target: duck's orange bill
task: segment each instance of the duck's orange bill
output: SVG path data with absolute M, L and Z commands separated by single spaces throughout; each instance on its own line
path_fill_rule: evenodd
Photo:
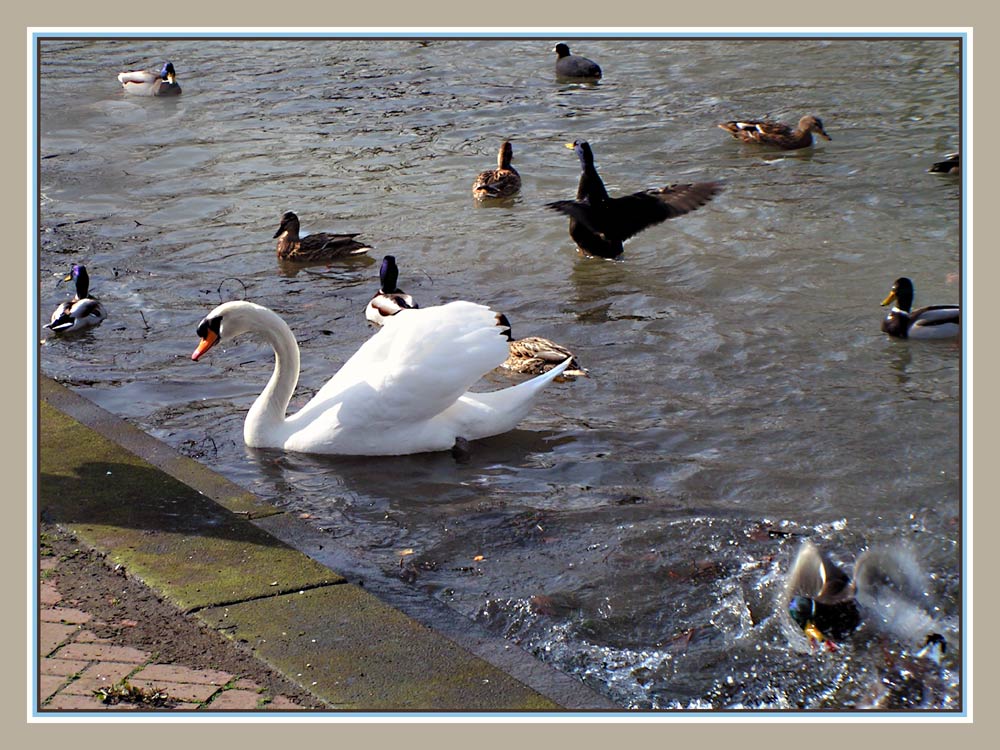
M 892 302 L 896 300 L 896 294 L 894 290 L 889 293 L 889 295 L 881 302 L 881 306 L 886 306 Z
M 213 330 L 209 329 L 205 338 L 202 339 L 192 355 L 192 360 L 197 361 L 200 357 L 217 343 L 219 339 L 218 335 Z

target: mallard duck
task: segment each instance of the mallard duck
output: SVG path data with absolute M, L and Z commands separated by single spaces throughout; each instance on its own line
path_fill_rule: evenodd
M 860 624 L 860 617 L 854 596 L 855 591 L 849 576 L 811 542 L 805 541 L 801 547 L 793 564 L 786 586 L 789 613 L 792 619 L 812 641 L 825 643 L 843 639 Z
M 927 171 L 933 173 L 954 174 L 960 174 L 961 170 L 961 162 L 960 152 L 955 152 L 945 156 L 944 160 L 934 163 Z
M 247 414 L 243 435 L 247 446 L 320 454 L 369 455 L 397 455 L 450 450 L 458 444 L 510 431 L 527 415 L 542 390 L 569 365 L 569 360 L 545 374 L 506 389 L 490 392 L 466 392 L 469 387 L 504 361 L 508 354 L 507 340 L 497 326 L 496 313 L 484 306 L 464 301 L 411 310 L 391 317 L 300 410 L 287 418 L 286 411 L 299 377 L 299 347 L 288 325 L 274 311 L 247 301 L 230 301 L 215 308 L 196 327 L 200 342 L 191 357 L 196 361 L 217 344 L 248 332 L 260 336 L 275 351 L 275 369 L 268 383 Z
M 158 72 L 153 70 L 122 72 L 118 74 L 118 79 L 121 83 L 126 93 L 147 96 L 173 96 L 181 93 L 181 88 L 176 79 L 176 74 L 173 64 L 169 61 L 164 63 L 162 69 Z
M 474 197 L 478 199 L 499 198 L 509 197 L 517 193 L 521 186 L 521 178 L 517 171 L 511 166 L 512 152 L 512 147 L 509 141 L 504 141 L 499 149 L 496 169 L 484 171 L 477 176 L 472 189 Z
M 394 256 L 388 255 L 383 258 L 379 273 L 380 279 L 380 290 L 370 301 L 366 307 L 365 314 L 367 320 L 376 325 L 381 326 L 387 318 L 392 316 L 405 309 L 415 309 L 419 307 L 412 297 L 401 290 L 397 287 L 398 271 Z
M 299 238 L 300 224 L 297 215 L 289 210 L 282 217 L 280 225 L 274 236 L 277 240 L 277 256 L 280 261 L 303 263 L 319 263 L 347 256 L 364 254 L 373 248 L 353 239 L 360 233 L 343 234 L 315 233 Z
M 960 307 L 956 305 L 936 305 L 923 307 L 911 312 L 914 293 L 914 288 L 910 278 L 902 277 L 896 280 L 888 296 L 881 303 L 881 307 L 895 303 L 881 325 L 882 331 L 892 336 L 913 339 L 928 339 L 949 338 L 959 335 L 961 329 L 960 322 Z
M 106 319 L 107 314 L 101 303 L 89 294 L 89 276 L 84 265 L 74 265 L 70 273 L 60 281 L 65 282 L 75 279 L 76 283 L 76 295 L 71 301 L 61 303 L 53 312 L 49 323 L 43 326 L 57 333 L 66 333 L 100 325 Z
M 734 137 L 748 143 L 768 145 L 790 150 L 803 148 L 813 145 L 813 132 L 828 140 L 833 140 L 826 132 L 820 119 L 810 114 L 801 118 L 796 128 L 783 123 L 768 121 L 732 121 L 719 124 L 718 127 L 730 132 Z
M 561 378 L 570 379 L 580 376 L 588 377 L 588 371 L 580 366 L 574 354 L 563 346 L 544 338 L 535 336 L 518 339 L 513 338 L 509 321 L 505 314 L 498 314 L 497 323 L 505 332 L 509 348 L 509 356 L 500 366 L 505 369 L 524 374 L 538 375 L 548 371 L 569 359 L 569 365 L 563 372 Z
M 610 198 L 594 165 L 593 153 L 587 141 L 577 141 L 565 145 L 577 153 L 582 168 L 575 202 L 566 200 L 548 203 L 547 207 L 570 216 L 569 233 L 580 249 L 593 255 L 613 259 L 622 253 L 624 240 L 655 224 L 691 212 L 704 205 L 722 191 L 722 184 L 715 182 L 675 185 L 643 191 L 619 198 Z
M 931 644 L 943 644 L 942 625 L 925 608 L 927 579 L 909 548 L 899 547 L 871 549 L 859 555 L 855 563 L 853 579 L 807 539 L 800 548 L 786 583 L 785 593 L 790 617 L 810 639 L 834 650 L 836 642 L 846 639 L 864 620 L 880 631 L 891 634 L 929 658 L 936 647 Z
M 593 61 L 583 57 L 570 54 L 569 46 L 564 43 L 558 43 L 552 50 L 558 54 L 555 69 L 557 76 L 565 78 L 584 78 L 597 79 L 602 76 L 601 68 Z

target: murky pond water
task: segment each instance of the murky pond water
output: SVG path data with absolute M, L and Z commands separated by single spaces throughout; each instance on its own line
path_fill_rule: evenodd
M 605 68 L 597 85 L 555 81 L 553 39 L 399 40 L 46 39 L 40 54 L 40 310 L 43 320 L 68 291 L 55 283 L 72 263 L 85 263 L 110 316 L 102 327 L 71 339 L 42 336 L 41 370 L 259 494 L 302 515 L 395 577 L 403 566 L 411 584 L 629 707 L 957 707 L 961 691 L 961 349 L 956 342 L 898 342 L 880 334 L 881 302 L 897 275 L 915 279 L 918 304 L 960 301 L 962 267 L 960 181 L 925 173 L 930 163 L 959 145 L 961 72 L 959 43 L 944 39 L 643 39 L 582 39 L 570 45 Z M 273 368 L 269 351 L 245 339 L 194 364 L 195 325 L 220 300 L 243 296 L 277 310 L 297 334 L 304 358 L 297 409 L 371 333 L 362 310 L 377 287 L 377 259 L 388 252 L 398 257 L 402 286 L 424 305 L 465 297 L 507 312 L 518 335 L 544 335 L 572 347 L 593 377 L 555 386 L 517 431 L 477 444 L 467 464 L 445 454 L 373 459 L 321 458 L 246 449 L 241 421 Z M 866 627 L 834 653 L 812 649 L 779 606 L 785 575 L 802 538 L 810 538 L 846 565 L 867 546 L 907 545 L 928 576 L 925 607 L 938 619 L 951 645 L 941 670 L 915 660 L 912 644 Z M 579 164 L 564 142 L 588 139 L 612 195 L 683 181 L 724 179 L 726 192 L 701 210 L 638 234 L 617 263 L 578 255 L 563 218 L 542 206 L 575 195 Z M 376 248 L 373 258 L 290 272 L 277 266 L 272 237 L 284 210 L 298 211 L 305 231 L 357 231 Z M 736 117 L 770 116 L 792 122 L 808 112 L 820 116 L 833 140 L 802 152 L 773 152 L 739 144 L 714 125 Z M 519 198 L 502 206 L 476 206 L 469 188 L 508 137 L 524 184 Z M 123 97 L 115 73 L 172 59 L 185 93 L 174 99 Z M 486 385 L 505 386 L 510 378 L 494 373 Z

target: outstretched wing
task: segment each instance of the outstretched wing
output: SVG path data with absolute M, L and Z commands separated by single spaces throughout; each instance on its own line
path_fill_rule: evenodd
M 607 233 L 614 239 L 624 240 L 655 224 L 694 211 L 707 203 L 723 190 L 721 183 L 715 182 L 674 185 L 658 189 L 644 191 L 611 200 L 608 213 L 614 217 L 613 225 L 606 228 Z

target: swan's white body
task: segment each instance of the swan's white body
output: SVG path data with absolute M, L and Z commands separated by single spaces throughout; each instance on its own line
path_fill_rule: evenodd
M 508 358 L 508 344 L 492 310 L 482 305 L 460 301 L 392 316 L 296 414 L 286 417 L 286 410 L 299 376 L 299 348 L 291 330 L 277 314 L 252 302 L 225 302 L 210 313 L 198 329 L 204 341 L 192 356 L 195 360 L 217 340 L 205 337 L 203 326 L 214 327 L 220 341 L 245 333 L 257 333 L 275 349 L 275 372 L 247 414 L 243 436 L 248 446 L 310 453 L 357 455 L 398 455 L 451 449 L 459 437 L 470 440 L 488 437 L 513 429 L 530 410 L 542 389 L 564 370 L 569 361 L 536 378 L 506 389 L 485 393 L 468 393 L 468 387 Z

